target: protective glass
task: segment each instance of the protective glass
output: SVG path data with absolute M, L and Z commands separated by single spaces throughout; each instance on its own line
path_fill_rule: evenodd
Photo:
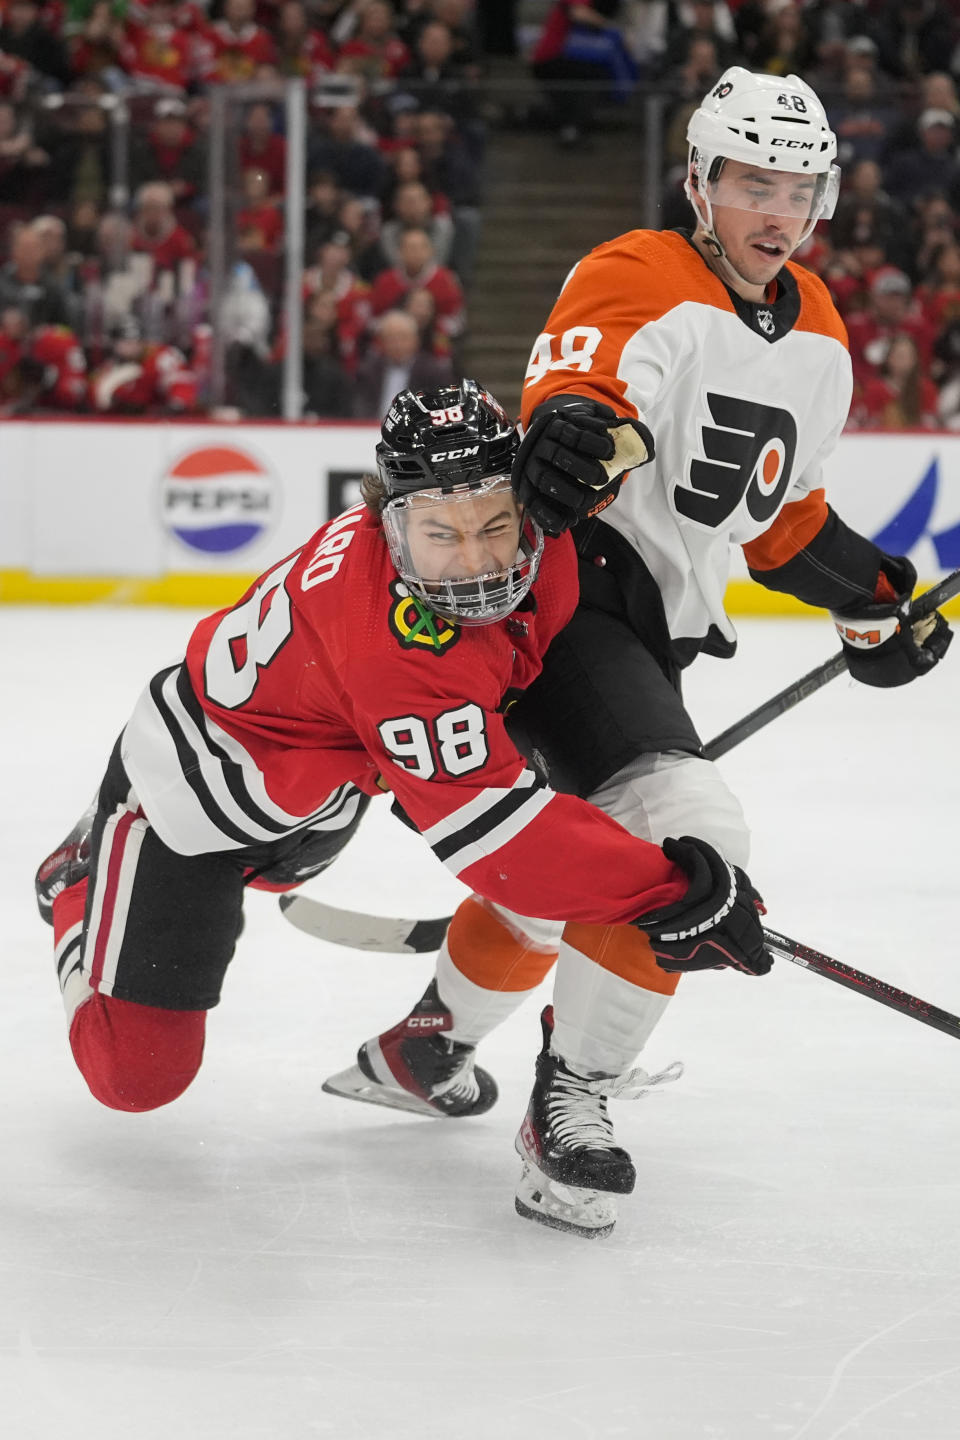
M 770 170 L 754 167 L 745 172 L 725 163 L 717 180 L 707 182 L 706 193 L 713 207 L 725 207 L 783 218 L 807 221 L 832 218 L 839 192 L 840 168 L 833 165 L 826 173 L 812 174 L 806 172 Z
M 535 578 L 543 547 L 543 535 L 533 521 L 525 517 L 512 490 L 509 475 L 497 475 L 455 491 L 419 490 L 389 501 L 381 517 L 393 564 L 409 590 L 434 612 L 466 625 L 489 624 L 510 613 L 523 600 Z

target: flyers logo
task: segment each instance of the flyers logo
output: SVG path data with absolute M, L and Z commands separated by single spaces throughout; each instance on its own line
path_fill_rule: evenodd
M 713 530 L 725 523 L 744 499 L 751 518 L 760 523 L 771 520 L 778 510 L 789 486 L 796 452 L 797 432 L 795 417 L 787 410 L 708 391 L 705 398 L 712 423 L 700 421 L 700 455 L 690 458 L 686 484 L 678 483 L 673 492 L 673 505 L 678 515 Z
M 442 653 L 450 648 L 459 637 L 459 629 L 446 619 L 435 614 L 409 593 L 405 585 L 400 580 L 394 580 L 389 587 L 393 601 L 389 614 L 390 629 L 405 649 L 427 648 L 435 653 Z

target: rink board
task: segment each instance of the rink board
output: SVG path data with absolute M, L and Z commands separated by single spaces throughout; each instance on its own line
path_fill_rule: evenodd
M 257 574 L 296 548 L 328 518 L 359 498 L 358 481 L 370 465 L 380 430 L 368 423 L 292 424 L 27 420 L 0 425 L 0 600 L 11 602 L 182 604 L 209 607 L 231 603 Z M 910 554 L 924 582 L 931 582 L 960 565 L 960 435 L 927 432 L 890 435 L 856 433 L 843 436 L 824 473 L 829 499 L 845 520 L 889 551 Z M 733 614 L 810 614 L 806 607 L 749 581 L 740 553 L 734 553 L 727 606 Z

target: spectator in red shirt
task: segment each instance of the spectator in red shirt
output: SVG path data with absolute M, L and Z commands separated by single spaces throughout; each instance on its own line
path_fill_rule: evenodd
M 40 370 L 40 383 L 30 405 L 61 411 L 83 412 L 88 408 L 86 358 L 74 332 L 65 325 L 45 325 L 34 330 L 27 345 L 27 356 Z
M 370 290 L 358 277 L 351 267 L 350 237 L 342 231 L 335 234 L 320 247 L 316 265 L 304 273 L 304 289 L 309 294 L 324 292 L 332 297 L 336 305 L 340 356 L 346 368 L 352 373 L 357 363 L 363 339 L 366 334 L 371 317 Z
M 275 31 L 279 69 L 282 75 L 305 78 L 310 84 L 315 84 L 322 75 L 334 72 L 337 62 L 336 52 L 323 32 L 311 27 L 304 4 L 299 0 L 286 0 L 279 8 Z
M 96 411 L 130 415 L 195 412 L 198 402 L 196 378 L 182 353 L 174 346 L 145 342 L 136 320 L 129 315 L 114 328 L 110 355 L 89 379 L 90 404 Z
M 899 430 L 936 427 L 938 423 L 938 393 L 936 387 L 925 373 L 915 339 L 911 334 L 898 332 L 890 339 L 885 358 L 878 374 L 867 379 L 863 387 L 861 403 L 855 409 L 867 427 L 884 430 Z
M 177 205 L 191 204 L 206 187 L 206 158 L 201 143 L 188 123 L 186 102 L 173 95 L 156 100 L 153 109 L 153 123 L 147 131 L 135 130 L 131 138 L 130 176 L 133 189 L 151 181 L 160 180 L 169 185 Z
M 91 75 L 109 84 L 111 73 L 118 76 L 124 69 L 125 32 L 110 0 L 95 0 L 81 28 L 68 38 L 68 50 L 71 66 L 75 76 Z
M 357 29 L 353 37 L 341 46 L 338 69 L 353 74 L 359 74 L 372 81 L 396 77 L 410 60 L 410 52 L 396 32 L 393 7 L 384 0 L 370 0 L 361 13 Z
M 171 188 L 163 182 L 151 182 L 141 187 L 136 196 L 131 246 L 135 252 L 150 254 L 154 265 L 154 279 L 162 271 L 175 271 L 182 260 L 195 257 L 196 245 L 190 233 L 177 222 L 174 210 L 174 197 Z
M 453 271 L 437 265 L 429 235 L 423 229 L 409 229 L 399 241 L 400 264 L 378 275 L 372 287 L 371 303 L 374 316 L 399 307 L 412 289 L 426 289 L 432 294 L 436 304 L 437 328 L 452 340 L 462 333 L 465 323 L 463 292 Z
M 255 0 L 224 0 L 223 18 L 207 26 L 201 44 L 201 72 L 208 83 L 241 83 L 255 79 L 262 66 L 276 66 L 277 58 L 276 46 L 269 32 L 254 22 Z
M 847 324 L 854 378 L 864 388 L 869 379 L 879 374 L 894 334 L 905 333 L 913 338 L 924 367 L 929 365 L 935 331 L 913 295 L 913 288 L 907 274 L 891 266 L 884 266 L 875 272 L 871 281 L 869 305 L 865 311 L 849 315 Z
M 172 0 L 154 0 L 150 7 L 128 21 L 122 53 L 123 66 L 131 76 L 143 86 L 166 89 L 170 93 L 184 93 L 194 76 L 194 36 L 178 24 L 178 8 Z
M 250 252 L 277 254 L 282 247 L 284 228 L 284 217 L 280 205 L 269 197 L 269 179 L 265 171 L 255 169 L 244 170 L 242 179 L 245 203 L 238 213 L 236 219 L 239 250 L 246 255 Z
M 275 131 L 273 108 L 267 103 L 259 102 L 251 105 L 247 111 L 239 146 L 240 165 L 242 170 L 255 169 L 265 172 L 269 181 L 269 195 L 278 197 L 284 195 L 286 175 L 286 139 Z

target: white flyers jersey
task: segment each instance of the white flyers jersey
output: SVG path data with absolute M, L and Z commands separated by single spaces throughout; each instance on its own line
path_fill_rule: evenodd
M 631 473 L 602 519 L 621 533 L 639 555 L 660 589 L 671 640 L 684 652 L 707 646 L 729 654 L 735 641 L 735 630 L 723 607 L 732 545 L 743 546 L 752 572 L 772 570 L 789 561 L 823 525 L 828 513 L 822 486 L 822 467 L 846 420 L 852 392 L 852 375 L 844 327 L 821 281 L 798 265 L 787 265 L 778 276 L 776 298 L 769 303 L 751 304 L 729 291 L 682 232 L 631 231 L 593 250 L 571 272 L 532 354 L 523 392 L 522 418 L 526 425 L 537 404 L 560 392 L 592 397 L 645 422 L 655 439 L 656 459 Z

